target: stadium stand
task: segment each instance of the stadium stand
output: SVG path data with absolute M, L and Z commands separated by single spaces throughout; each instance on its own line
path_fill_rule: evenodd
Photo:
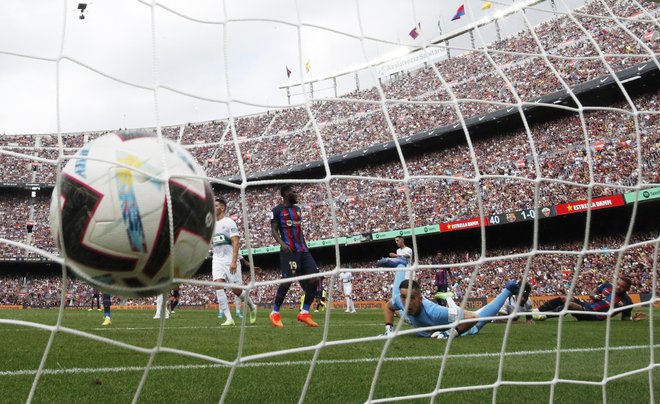
M 62 276 L 26 275 L 5 275 L 0 278 L 0 305 L 12 305 L 16 304 L 33 307 L 55 307 L 60 304 Z M 473 269 L 478 271 L 475 282 L 467 295 L 472 298 L 481 298 L 494 295 L 501 287 L 500 280 L 520 277 L 525 270 L 527 258 L 523 257 L 505 260 L 487 261 L 478 267 L 452 267 L 454 290 L 458 297 L 466 295 Z M 578 255 L 538 254 L 533 259 L 528 279 L 534 285 L 532 296 L 564 295 L 570 286 L 572 270 L 577 265 Z M 593 239 L 590 248 L 599 252 L 584 255 L 582 259 L 582 270 L 574 292 L 577 295 L 589 295 L 603 279 L 611 279 L 618 255 L 609 251 L 620 247 L 623 242 L 622 236 L 601 236 Z M 621 269 L 634 280 L 631 293 L 650 293 L 652 289 L 652 275 L 653 245 L 647 244 L 628 249 L 623 255 Z M 354 272 L 354 294 L 357 301 L 383 301 L 389 299 L 392 272 Z M 181 288 L 181 306 L 201 306 L 215 302 L 215 292 L 211 287 L 197 284 L 183 284 Z M 84 282 L 71 279 L 66 290 L 69 307 L 87 307 L 91 296 L 91 287 Z M 416 276 L 426 294 L 430 295 L 436 291 L 433 284 L 435 270 L 430 267 L 438 258 L 434 255 L 426 255 L 420 258 L 420 265 L 426 266 L 416 272 Z M 442 254 L 443 265 L 475 261 L 480 257 L 477 252 L 464 251 Z M 260 287 L 251 292 L 254 300 L 258 304 L 267 304 L 273 301 L 276 287 Z M 581 242 L 563 242 L 540 246 L 546 250 L 580 251 Z M 255 271 L 255 282 L 271 281 L 279 278 L 279 272 L 273 267 Z M 510 249 L 499 249 L 488 253 L 493 256 L 525 253 L 525 248 L 518 247 Z M 301 292 L 299 285 L 294 283 L 286 302 L 294 305 L 299 301 Z M 375 261 L 357 261 L 344 264 L 356 269 L 375 268 Z M 153 298 L 135 298 L 120 302 L 129 305 L 153 304 Z M 336 279 L 332 295 L 338 302 L 343 298 Z M 649 234 L 638 234 L 630 240 L 630 244 L 653 237 Z M 210 273 L 198 274 L 194 279 L 211 282 Z M 321 273 L 334 269 L 334 265 L 321 265 Z M 244 269 L 244 280 L 247 284 L 250 280 L 249 270 Z M 331 283 L 326 278 L 325 285 Z
M 236 119 L 233 132 L 227 120 L 185 124 L 162 128 L 162 135 L 182 144 L 205 166 L 208 176 L 226 178 L 240 174 L 234 139 L 238 142 L 246 173 L 257 173 L 321 159 L 319 139 L 330 157 L 393 140 L 385 114 L 386 109 L 399 139 L 459 121 L 457 112 L 452 104 L 428 103 L 453 100 L 436 73 L 436 68 L 449 86 L 464 118 L 478 116 L 518 102 L 495 67 L 504 72 L 522 101 L 528 101 L 565 88 L 562 82 L 571 87 L 611 73 L 598 57 L 594 42 L 603 52 L 618 55 L 606 58 L 615 72 L 648 61 L 642 57 L 640 44 L 612 21 L 581 15 L 578 20 L 589 30 L 585 33 L 567 16 L 551 20 L 534 28 L 534 34 L 541 42 L 551 65 L 538 55 L 542 53 L 529 29 L 490 45 L 487 53 L 479 49 L 411 72 L 403 72 L 381 83 L 387 103 L 381 103 L 381 96 L 375 88 L 354 91 L 336 100 L 315 100 L 309 107 L 320 131 L 317 136 L 306 108 L 293 107 Z M 531 126 L 531 137 L 523 130 L 472 139 L 477 168 L 472 163 L 469 146 L 462 144 L 405 157 L 410 176 L 439 175 L 457 177 L 440 180 L 415 178 L 409 182 L 414 225 L 419 226 L 478 217 L 477 192 L 481 192 L 485 216 L 533 207 L 533 179 L 537 177 L 574 182 L 579 186 L 547 181 L 540 183 L 539 206 L 548 206 L 587 198 L 587 184 L 594 183 L 592 197 L 622 193 L 619 187 L 637 185 L 639 170 L 643 183 L 660 183 L 660 138 L 657 113 L 643 113 L 638 116 L 640 139 L 636 139 L 630 104 L 620 101 L 607 110 L 585 111 L 586 138 L 577 114 L 566 114 Z M 403 179 L 403 167 L 399 161 L 361 167 L 341 174 L 370 178 L 331 179 L 330 186 L 337 219 L 337 236 L 405 228 L 411 224 L 402 185 L 378 179 Z M 57 253 L 48 228 L 49 195 L 14 192 L 0 195 L 0 237 L 28 243 L 49 252 Z M 265 216 L 278 199 L 276 186 L 248 187 L 246 192 L 248 218 L 239 215 L 239 194 L 227 188 L 222 191 L 240 228 L 247 219 L 253 248 L 273 244 Z M 59 278 L 2 278 L 2 303 L 29 301 L 29 305 L 49 305 L 60 291 Z M 319 185 L 301 185 L 309 241 L 334 236 L 326 188 Z M 0 153 L 0 182 L 53 184 L 56 171 L 54 166 Z M 0 135 L 0 148 L 28 156 L 54 159 L 59 155 L 57 136 L 51 135 Z M 556 257 L 541 255 L 535 257 L 536 293 L 555 294 L 564 292 L 561 274 L 553 273 L 546 268 L 572 268 L 571 256 Z M 64 154 L 71 154 L 86 143 L 107 132 L 65 134 L 61 137 Z M 635 22 L 635 8 L 626 9 L 618 2 L 615 12 L 628 18 L 624 26 L 640 39 L 647 33 L 648 25 Z M 183 294 L 186 304 L 206 304 L 215 298 L 203 287 L 186 284 Z M 387 291 L 378 280 L 357 288 L 358 300 L 379 300 Z M 634 98 L 637 111 L 658 111 L 657 93 Z M 634 262 L 647 264 L 651 253 L 645 248 L 626 253 L 632 270 Z M 520 263 L 512 261 L 509 268 L 483 266 L 484 276 L 520 271 Z M 0 258 L 37 255 L 0 243 Z M 611 255 L 607 259 L 586 257 L 585 267 L 611 267 Z M 639 269 L 635 284 L 638 291 L 649 291 L 648 274 Z M 585 291 L 593 289 L 597 280 L 586 272 L 578 285 Z M 475 178 L 475 168 L 482 175 L 496 175 L 501 177 L 483 179 L 479 191 L 469 179 Z M 472 297 L 492 294 L 487 284 L 482 284 L 471 292 Z M 86 286 L 74 281 L 72 296 L 86 296 Z M 259 302 L 272 301 L 271 290 L 257 290 Z M 273 271 L 263 271 L 258 281 L 274 278 Z M 645 43 L 655 52 L 660 51 L 660 41 Z M 659 5 L 650 3 L 645 6 L 657 16 Z M 587 6 L 586 13 L 599 14 L 597 6 Z M 638 168 L 636 150 L 642 150 L 642 166 Z M 371 263 L 355 262 L 353 267 L 369 267 Z M 25 226 L 28 221 L 35 223 L 30 233 Z M 538 157 L 538 167 L 534 162 L 533 147 Z M 386 274 L 368 273 L 375 278 Z

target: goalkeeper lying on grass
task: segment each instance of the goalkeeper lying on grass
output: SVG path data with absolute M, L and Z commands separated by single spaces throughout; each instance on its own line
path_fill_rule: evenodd
M 405 275 L 405 271 L 397 271 L 393 287 L 393 296 L 384 309 L 384 314 L 386 326 L 385 336 L 393 333 L 393 321 L 395 312 L 403 310 L 408 296 L 410 293 L 410 300 L 406 314 L 406 318 L 413 327 L 417 328 L 437 326 L 446 326 L 456 321 L 467 320 L 473 321 L 462 322 L 454 327 L 444 327 L 440 330 L 433 332 L 433 330 L 416 332 L 418 336 L 446 339 L 453 335 L 454 337 L 472 334 L 476 334 L 488 321 L 479 321 L 480 318 L 489 317 L 495 317 L 510 296 L 515 296 L 519 293 L 520 285 L 518 281 L 510 280 L 506 285 L 504 290 L 491 302 L 476 312 L 464 310 L 459 307 L 446 307 L 438 305 L 422 296 L 420 286 L 416 281 L 402 280 Z

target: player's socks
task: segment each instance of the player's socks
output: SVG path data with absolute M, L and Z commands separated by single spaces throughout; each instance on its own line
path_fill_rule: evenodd
M 233 319 L 232 317 L 230 308 L 229 308 L 227 296 L 223 288 L 216 290 L 216 294 L 218 302 L 219 307 L 222 312 L 226 318 L 225 323 L 233 323 Z
M 161 316 L 163 301 L 164 297 L 163 294 L 159 294 L 157 297 L 156 302 L 156 313 L 154 317 L 152 318 L 156 319 L 159 319 Z
M 284 301 L 286 297 L 286 295 L 291 284 L 289 283 L 285 283 L 287 284 L 281 284 L 279 285 L 276 293 L 275 300 L 273 306 L 273 311 L 275 312 L 279 312 L 280 308 Z
M 238 296 L 234 295 L 234 302 L 236 310 L 235 309 L 236 317 L 240 319 L 244 317 L 243 316 L 241 312 L 242 310 L 241 308 L 243 300 Z
M 252 300 L 249 296 L 248 292 L 245 290 L 243 290 L 240 296 L 241 301 L 245 301 L 245 302 L 248 307 L 250 311 L 249 318 L 250 324 L 255 324 L 256 322 L 256 314 L 257 310 L 256 306 Z
M 172 301 L 171 304 L 170 312 L 173 313 L 174 313 L 175 308 L 178 304 L 178 301 L 174 300 L 176 301 Z
M 407 279 L 406 271 L 401 270 L 397 270 L 395 273 L 395 278 L 392 287 L 392 296 L 396 296 L 400 294 L 400 290 L 399 286 L 403 280 Z M 396 266 L 398 267 L 396 268 L 405 268 L 405 265 L 400 264 Z
M 256 310 L 256 307 L 254 303 L 250 297 L 249 296 L 248 292 L 245 290 L 240 294 L 241 299 L 245 301 L 249 309 L 252 311 Z
M 504 289 L 499 295 L 488 304 L 477 311 L 480 317 L 492 317 L 496 316 L 500 309 L 505 303 L 508 298 L 512 296 L 512 292 L 508 289 Z

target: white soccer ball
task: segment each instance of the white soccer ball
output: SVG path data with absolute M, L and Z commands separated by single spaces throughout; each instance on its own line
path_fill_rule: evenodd
M 547 316 L 541 312 L 537 309 L 533 309 L 532 312 L 532 316 L 533 320 L 538 321 L 543 321 L 547 319 Z
M 170 287 L 173 277 L 187 278 L 193 275 L 208 255 L 215 222 L 213 192 L 207 180 L 185 177 L 206 175 L 195 160 L 185 149 L 166 139 L 159 140 L 156 134 L 147 132 L 117 132 L 102 136 L 81 148 L 76 155 L 87 159 L 73 158 L 68 161 L 58 178 L 51 200 L 50 213 L 51 232 L 56 244 L 72 269 L 83 278 L 107 291 L 127 295 L 154 295 Z M 171 227 L 165 189 L 168 183 L 171 197 L 171 215 L 174 223 Z M 173 244 L 169 237 L 173 227 Z

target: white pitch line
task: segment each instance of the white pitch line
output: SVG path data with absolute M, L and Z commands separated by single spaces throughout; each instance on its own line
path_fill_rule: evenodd
M 76 328 L 81 331 L 134 331 L 153 330 L 158 331 L 159 327 L 157 324 L 157 320 L 154 320 L 154 326 L 150 327 L 118 327 L 114 326 L 108 327 Z M 166 325 L 164 329 L 172 331 L 190 329 L 221 329 L 220 324 L 213 326 L 172 326 Z M 0 328 L 0 333 L 5 332 L 26 332 L 30 331 L 51 332 L 46 330 L 30 328 L 5 328 Z M 342 324 L 342 328 L 353 327 L 375 326 L 382 327 L 382 323 L 371 323 L 349 324 Z M 266 324 L 264 321 L 264 324 L 254 325 L 245 325 L 246 329 L 265 328 L 273 328 L 271 324 Z M 240 326 L 237 322 L 236 330 L 240 328 Z
M 131 366 L 129 367 L 83 368 L 53 369 L 44 369 L 41 374 L 47 375 L 102 373 L 135 372 L 142 372 L 147 368 L 142 366 Z M 175 365 L 153 366 L 149 370 L 188 370 L 222 368 L 227 368 L 231 366 L 216 364 L 207 364 L 205 365 Z M 311 361 L 284 361 L 280 362 L 252 362 L 239 364 L 238 367 L 257 367 L 292 366 L 309 366 Z M 320 360 L 316 361 L 317 365 L 349 364 L 356 363 L 377 363 L 378 357 L 377 358 L 346 359 Z M 435 355 L 431 356 L 413 356 L 384 358 L 384 362 L 402 362 L 426 360 L 441 360 L 442 356 Z M 524 351 L 506 352 L 504 356 L 551 355 L 556 354 L 556 350 L 534 350 L 532 351 Z M 452 354 L 447 357 L 450 359 L 489 357 L 500 357 L 500 352 L 486 353 Z M 0 371 L 0 376 L 32 376 L 36 374 L 37 370 L 18 370 L 14 371 Z M 604 351 L 605 348 L 576 348 L 572 349 L 562 349 L 561 353 L 582 353 Z M 610 347 L 608 351 L 623 351 L 649 349 L 648 345 L 639 345 L 635 346 Z M 660 348 L 660 344 L 655 344 L 652 348 Z

